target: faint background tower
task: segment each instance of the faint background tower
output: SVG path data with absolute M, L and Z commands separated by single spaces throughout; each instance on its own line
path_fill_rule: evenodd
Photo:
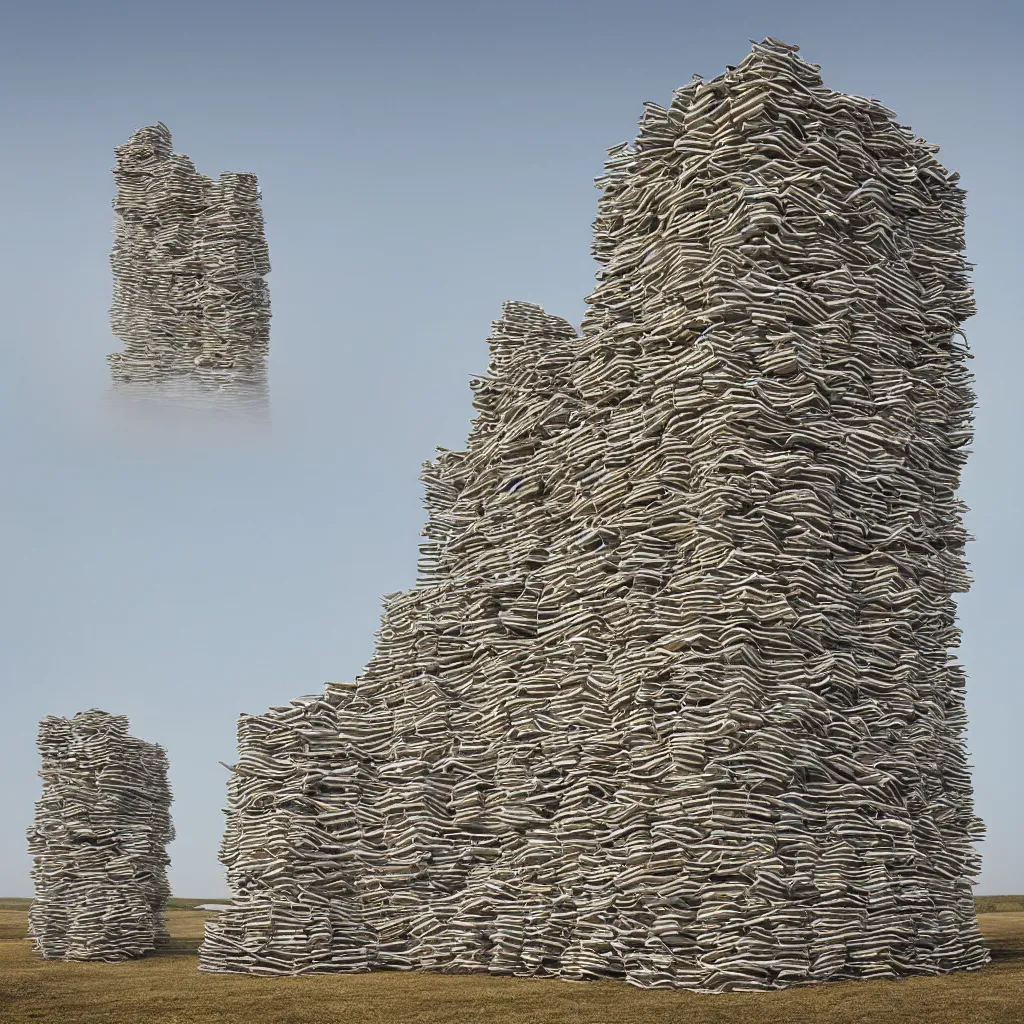
M 115 150 L 115 237 L 111 260 L 115 291 L 110 314 L 113 331 L 125 348 L 109 356 L 116 404 L 138 412 L 146 408 L 239 413 L 264 421 L 269 418 L 269 392 L 266 363 L 269 352 L 270 298 L 265 276 L 271 270 L 256 175 L 228 172 L 213 180 L 198 172 L 189 157 L 172 153 L 172 136 L 164 123 L 141 128 Z

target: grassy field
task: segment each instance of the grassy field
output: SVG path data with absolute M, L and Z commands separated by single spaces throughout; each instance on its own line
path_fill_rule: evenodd
M 937 1024 L 1020 1024 L 1024 1019 L 1024 897 L 981 897 L 979 903 L 981 928 L 993 952 L 993 963 L 980 971 L 891 982 L 846 982 L 768 993 L 704 996 L 685 992 L 641 991 L 621 983 L 578 984 L 497 977 L 391 973 L 273 979 L 199 974 L 195 955 L 207 914 L 192 908 L 204 900 L 178 900 L 168 916 L 173 942 L 168 951 L 134 962 L 119 965 L 41 962 L 24 939 L 28 900 L 0 900 L 0 1022 L 60 1024 L 327 1024 L 627 1024 Z

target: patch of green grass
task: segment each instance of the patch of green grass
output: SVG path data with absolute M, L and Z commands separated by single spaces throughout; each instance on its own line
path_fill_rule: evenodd
M 171 897 L 168 902 L 168 909 L 177 910 L 192 910 L 203 904 L 226 903 L 231 901 L 222 898 L 194 899 Z M 0 910 L 23 910 L 27 912 L 29 906 L 32 901 L 31 898 L 6 898 L 0 897 Z
M 168 900 L 168 910 L 193 910 L 200 905 L 218 903 L 226 904 L 231 901 L 222 898 L 200 899 L 190 899 L 173 897 Z
M 1024 895 L 1008 896 L 975 896 L 975 904 L 978 913 L 1024 913 Z M 1021 1017 L 1024 1018 L 1024 1012 Z
M 27 942 L 0 941 L 0 1020 L 7 1024 L 207 1024 L 399 1024 L 736 1024 L 1011 1024 L 1021 1024 L 1024 1001 L 1024 912 L 982 913 L 978 922 L 993 954 L 993 963 L 980 970 L 932 978 L 834 983 L 775 992 L 710 996 L 678 991 L 644 991 L 616 982 L 574 984 L 483 975 L 446 975 L 411 972 L 382 972 L 272 979 L 199 973 L 196 955 L 207 913 L 174 908 L 167 915 L 173 941 L 169 949 L 137 961 L 119 964 L 42 962 Z M 7 918 L 11 931 L 24 935 L 24 910 L 0 908 L 0 928 Z

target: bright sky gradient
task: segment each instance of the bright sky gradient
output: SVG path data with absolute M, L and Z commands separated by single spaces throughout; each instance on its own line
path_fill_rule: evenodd
M 133 733 L 168 747 L 175 795 L 172 884 L 181 897 L 226 895 L 218 854 L 227 773 L 217 762 L 235 760 L 235 719 L 357 674 L 371 651 L 382 594 L 411 585 L 423 516 L 418 470 L 435 446 L 462 447 L 471 413 L 468 377 L 486 369 L 486 336 L 506 297 L 532 301 L 578 323 L 594 279 L 589 236 L 605 148 L 633 137 L 644 99 L 663 103 L 695 73 L 716 76 L 766 34 L 797 43 L 834 89 L 876 96 L 932 143 L 968 189 L 968 240 L 981 312 L 968 325 L 979 397 L 975 451 L 965 477 L 975 589 L 961 603 L 978 810 L 989 824 L 980 893 L 1024 893 L 1024 699 L 1019 677 L 1024 539 L 1024 414 L 1019 316 L 1022 224 L 1021 5 L 1008 2 L 708 2 L 516 0 L 512 2 L 144 2 L 39 2 L 6 6 L 0 28 L 0 281 L 6 329 L 0 343 L 0 640 L 3 740 L 0 750 L 0 896 L 32 894 L 24 835 L 40 788 L 35 736 L 38 718 L 96 707 L 130 716 Z M 211 427 L 175 432 L 104 418 L 105 354 L 119 347 L 109 329 L 113 149 L 137 127 L 163 120 L 201 172 L 254 171 L 261 181 L 272 264 L 272 438 Z

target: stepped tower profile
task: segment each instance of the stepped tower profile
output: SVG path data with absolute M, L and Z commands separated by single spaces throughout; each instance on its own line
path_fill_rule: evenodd
M 794 47 L 768 38 L 720 77 L 679 88 L 668 107 L 646 103 L 636 142 L 610 149 L 593 234 L 599 274 L 581 330 L 529 303 L 509 303 L 492 330 L 489 372 L 474 382 L 475 417 L 465 451 L 443 451 L 423 469 L 428 517 L 417 585 L 387 599 L 372 661 L 354 681 L 241 720 L 222 851 L 234 904 L 206 927 L 201 969 L 273 974 L 394 968 L 597 979 L 716 992 L 975 969 L 986 961 L 971 894 L 983 825 L 974 814 L 954 595 L 969 587 L 959 481 L 972 433 L 973 389 L 960 325 L 975 311 L 964 252 L 964 192 L 926 144 L 877 101 L 831 91 Z

